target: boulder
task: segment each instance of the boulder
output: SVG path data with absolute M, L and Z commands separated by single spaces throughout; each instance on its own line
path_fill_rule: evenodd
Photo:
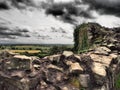
M 73 52 L 71 51 L 64 51 L 63 54 L 65 57 L 68 57 L 73 55 Z
M 80 60 L 82 58 L 78 55 L 74 54 L 74 57 Z
M 64 79 L 64 73 L 59 70 L 55 69 L 49 69 L 45 71 L 44 72 L 44 77 L 47 82 L 50 83 L 56 84 L 62 82 Z
M 86 88 L 90 86 L 90 75 L 88 74 L 80 74 L 79 77 L 80 84 L 83 85 L 81 86 Z
M 114 59 L 115 59 L 119 56 L 113 53 L 109 55 L 111 56 L 110 57 Z
M 105 47 L 98 47 L 96 48 L 94 53 L 97 54 L 99 54 L 108 55 L 111 51 L 109 48 Z
M 31 57 L 28 57 L 24 55 L 16 55 L 10 58 L 11 59 L 4 60 L 3 65 L 4 70 L 32 70 L 32 63 L 33 59 L 32 61 Z
M 113 59 L 112 60 L 111 56 L 107 56 L 94 54 L 90 54 L 91 59 L 95 62 L 98 62 L 104 65 L 105 66 L 109 67 L 110 64 Z
M 15 59 L 26 60 L 31 60 L 31 57 L 30 57 L 23 55 L 15 55 L 14 57 Z
M 45 57 L 44 59 L 49 59 L 51 61 L 55 61 L 59 62 L 61 54 L 57 54 L 59 55 L 53 55 Z
M 104 65 L 100 63 L 94 62 L 91 68 L 93 72 L 94 73 L 103 77 L 107 76 L 106 75 L 106 69 Z
M 40 68 L 40 65 L 36 64 L 34 64 L 33 67 L 37 70 L 41 69 Z
M 63 71 L 63 68 L 60 68 L 54 65 L 51 64 L 46 67 L 49 69 L 54 69 L 59 71 Z
M 26 75 L 25 74 L 23 71 L 14 71 L 11 73 L 11 77 L 15 77 L 22 78 Z
M 67 61 L 67 65 L 71 66 L 70 67 L 69 69 L 71 73 L 73 72 L 77 72 L 78 73 L 83 71 L 83 69 L 80 65 L 80 64 L 76 62 L 74 63 L 70 62 L 72 61 Z
M 0 54 L 0 60 L 3 59 L 9 59 L 16 55 L 18 55 L 18 53 L 14 53 L 6 50 L 5 51 L 1 51 Z

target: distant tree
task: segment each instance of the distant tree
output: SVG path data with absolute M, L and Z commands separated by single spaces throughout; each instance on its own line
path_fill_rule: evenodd
M 15 50 L 15 47 L 13 46 L 10 47 L 12 48 L 10 49 Z
M 71 48 L 69 48 L 66 46 L 53 46 L 50 50 L 50 54 L 56 54 L 61 53 L 66 50 L 71 51 Z
M 29 49 L 30 50 L 32 50 L 31 46 Z
M 50 54 L 58 54 L 56 53 L 60 52 L 60 50 L 58 46 L 53 46 L 50 50 Z

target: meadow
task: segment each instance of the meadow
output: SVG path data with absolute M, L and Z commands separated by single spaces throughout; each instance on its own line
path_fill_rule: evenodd
M 0 45 L 0 51 L 6 50 L 14 53 L 18 53 L 23 55 L 32 56 L 37 56 L 41 58 L 46 56 L 54 54 L 61 53 L 65 50 L 72 50 L 73 46 L 74 45 L 48 45 L 44 44 L 46 45 Z

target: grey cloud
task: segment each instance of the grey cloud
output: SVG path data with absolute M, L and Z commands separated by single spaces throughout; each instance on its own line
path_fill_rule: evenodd
M 71 17 L 74 17 L 72 16 L 78 17 L 93 18 L 90 14 L 88 9 L 85 10 L 81 7 L 79 6 L 83 5 L 83 3 L 71 2 L 67 3 L 53 3 L 55 4 L 48 6 L 50 7 L 46 9 L 46 14 L 49 15 L 50 14 L 56 17 L 59 16 L 62 18 L 60 19 L 66 22 L 73 23 L 75 22 L 75 19 Z
M 52 39 L 50 36 L 46 35 L 38 35 L 38 37 L 37 35 L 38 39 L 44 39 L 42 40 L 47 39 Z
M 30 32 L 26 29 L 18 29 L 17 31 L 25 33 Z
M 3 0 L 1 1 L 0 2 L 0 9 L 2 9 L 6 10 L 12 8 L 10 7 L 15 7 L 19 9 L 24 9 L 28 6 L 34 6 L 33 2 L 31 1 L 33 0 Z
M 25 29 L 15 29 L 17 28 L 13 29 L 10 29 L 6 27 L 0 27 L 0 38 L 4 38 L 15 39 L 18 37 L 30 37 L 30 35 L 28 33 L 29 31 Z
M 83 0 L 83 2 L 89 4 L 90 5 L 90 9 L 97 10 L 102 14 L 110 14 L 118 16 L 120 16 L 120 1 L 118 0 Z
M 0 2 L 0 9 L 5 9 L 6 10 L 10 8 L 5 2 Z
M 42 0 L 0 0 L 0 9 L 4 9 L 5 10 L 9 9 L 13 7 L 20 9 L 25 9 L 30 6 L 30 7 L 43 8 L 47 7 L 47 6 L 50 2 L 50 0 L 49 0 L 46 2 Z
M 51 32 L 56 33 L 61 33 L 66 34 L 67 33 L 64 29 L 60 27 L 59 29 L 54 28 L 56 27 L 51 27 L 52 32 L 51 30 Z

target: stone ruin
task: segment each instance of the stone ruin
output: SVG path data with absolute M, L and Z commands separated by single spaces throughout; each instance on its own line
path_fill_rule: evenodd
M 93 24 L 90 24 L 89 28 L 87 29 L 92 30 L 93 28 L 96 32 L 92 32 L 94 39 L 101 37 L 102 31 L 106 33 L 106 32 L 110 32 L 107 34 L 105 34 L 105 38 L 102 34 L 103 41 L 101 42 L 103 43 L 98 45 L 93 48 L 93 47 L 87 50 L 89 51 L 80 54 L 76 54 L 70 51 L 64 51 L 63 53 L 44 57 L 44 58 L 33 57 L 29 57 L 24 55 L 20 55 L 16 53 L 12 53 L 8 51 L 4 51 L 0 52 L 0 90 L 120 90 L 120 88 L 116 88 L 116 83 L 117 81 L 120 77 L 118 77 L 120 74 L 120 42 L 119 37 L 120 39 L 120 34 L 119 29 L 112 29 L 112 31 L 107 31 L 110 29 L 105 29 L 95 28 Z M 100 33 L 98 32 L 100 29 Z
M 117 90 L 115 87 L 116 78 L 118 74 L 120 71 L 120 55 L 117 53 L 113 52 L 108 48 L 104 46 L 102 46 L 94 49 L 88 52 L 81 54 L 74 54 L 73 52 L 69 51 L 65 51 L 61 54 L 54 55 L 43 57 L 45 58 L 40 59 L 36 57 L 30 57 L 13 53 L 12 53 L 5 51 L 0 53 L 1 57 L 5 57 L 6 58 L 1 58 L 0 65 L 0 90 Z

